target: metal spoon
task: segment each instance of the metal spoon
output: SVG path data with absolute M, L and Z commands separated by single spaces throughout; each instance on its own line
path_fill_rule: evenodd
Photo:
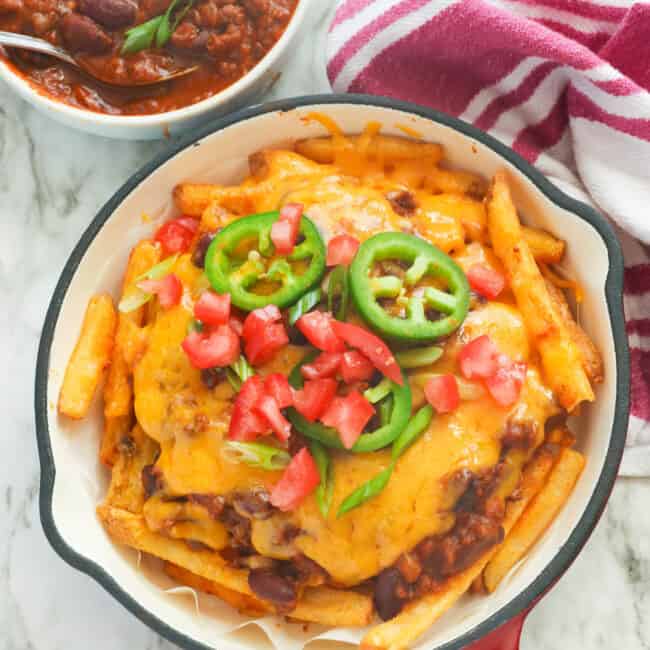
M 188 75 L 196 71 L 199 66 L 193 66 L 175 71 L 163 76 L 150 80 L 121 83 L 99 77 L 90 69 L 82 65 L 64 50 L 43 39 L 12 32 L 0 31 L 0 46 L 24 49 L 45 54 L 58 59 L 80 70 L 85 74 L 94 78 L 104 84 L 123 87 L 148 86 L 162 83 Z

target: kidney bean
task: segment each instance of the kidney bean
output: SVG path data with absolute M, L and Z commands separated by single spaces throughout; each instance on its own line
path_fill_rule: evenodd
M 215 388 L 219 383 L 225 379 L 225 370 L 222 368 L 210 368 L 201 370 L 200 375 L 201 381 L 205 387 L 211 390 Z
M 101 54 L 110 50 L 112 43 L 111 37 L 91 18 L 75 13 L 67 13 L 60 22 L 60 29 L 64 42 L 71 51 L 76 52 L 85 52 L 91 54 Z
M 100 24 L 110 29 L 114 29 L 127 26 L 133 24 L 136 18 L 137 10 L 136 4 L 130 0 L 79 0 L 78 5 L 78 9 L 81 13 L 90 17 Z
M 198 240 L 194 251 L 192 255 L 192 263 L 199 268 L 204 268 L 206 254 L 210 244 L 214 238 L 216 233 L 204 233 Z
M 405 584 L 402 576 L 397 568 L 390 568 L 383 571 L 377 576 L 374 589 L 374 602 L 379 616 L 384 620 L 390 619 L 397 615 L 401 610 L 403 605 L 403 600 L 398 594 L 403 592 L 405 588 Z
M 178 27 L 171 36 L 171 44 L 175 47 L 182 49 L 190 49 L 194 47 L 195 43 L 199 36 L 199 29 L 193 24 L 187 21 L 183 21 Z
M 269 501 L 269 496 L 267 492 L 263 490 L 258 490 L 254 492 L 248 492 L 235 495 L 233 499 L 232 504 L 237 513 L 243 517 L 254 519 L 267 519 L 273 514 L 273 508 Z
M 42 35 L 53 27 L 57 16 L 53 13 L 48 13 L 34 12 L 31 17 L 32 23 L 34 30 L 37 35 Z
M 162 475 L 158 469 L 153 465 L 148 465 L 143 468 L 141 475 L 142 482 L 146 498 L 148 498 L 163 488 L 162 479 Z
M 225 506 L 225 500 L 221 495 L 199 494 L 192 494 L 188 497 L 190 501 L 205 508 L 213 519 L 217 520 L 220 516 Z
M 255 569 L 250 571 L 248 578 L 248 582 L 251 589 L 257 596 L 264 600 L 270 601 L 281 606 L 289 606 L 295 603 L 297 596 L 296 590 L 293 584 L 287 579 L 266 569 Z

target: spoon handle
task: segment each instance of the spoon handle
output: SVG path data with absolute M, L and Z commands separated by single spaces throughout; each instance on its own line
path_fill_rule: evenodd
M 0 45 L 8 47 L 24 49 L 49 55 L 69 63 L 76 65 L 75 60 L 63 50 L 42 39 L 12 32 L 0 31 Z

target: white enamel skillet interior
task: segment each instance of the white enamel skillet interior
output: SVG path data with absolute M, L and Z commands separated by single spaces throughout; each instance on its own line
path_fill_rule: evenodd
M 260 61 L 248 73 L 220 92 L 197 103 L 172 111 L 148 115 L 112 115 L 79 108 L 54 98 L 21 75 L 3 54 L 3 50 L 0 45 L 0 78 L 22 98 L 33 106 L 41 113 L 67 126 L 92 134 L 111 138 L 131 140 L 152 140 L 161 139 L 193 129 L 216 117 L 249 105 L 271 90 L 280 77 L 285 66 L 294 52 L 297 37 L 307 17 L 310 4 L 319 0 L 299 0 L 293 15 L 281 37 Z
M 88 298 L 98 291 L 117 292 L 130 247 L 174 212 L 170 190 L 181 181 L 235 183 L 247 173 L 247 155 L 265 147 L 288 147 L 296 139 L 327 134 L 319 123 L 303 120 L 312 110 L 331 116 L 346 133 L 359 133 L 370 120 L 382 123 L 383 133 L 401 135 L 398 124 L 417 130 L 427 140 L 444 144 L 448 163 L 489 176 L 505 166 L 514 182 L 515 198 L 526 223 L 543 227 L 568 241 L 565 269 L 580 281 L 586 292 L 579 318 L 605 358 L 605 382 L 597 388 L 597 401 L 586 409 L 573 426 L 588 462 L 575 490 L 555 522 L 512 575 L 489 597 L 464 599 L 433 626 L 417 648 L 458 649 L 479 638 L 526 608 L 564 572 L 586 541 L 606 502 L 615 478 L 624 445 L 629 395 L 628 358 L 621 304 L 622 288 L 622 255 L 613 231 L 594 210 L 565 196 L 512 151 L 471 126 L 425 108 L 378 97 L 329 95 L 294 99 L 246 110 L 219 120 L 152 161 L 129 180 L 101 210 L 82 237 L 64 269 L 47 314 L 38 359 L 35 406 L 41 469 L 41 519 L 50 543 L 67 562 L 90 575 L 149 626 L 184 648 L 243 650 L 264 647 L 259 632 L 251 629 L 223 638 L 225 631 L 247 620 L 210 598 L 202 599 L 201 610 L 208 613 L 197 617 L 189 599 L 162 593 L 155 567 L 144 572 L 135 566 L 135 554 L 112 544 L 95 516 L 95 508 L 105 493 L 108 477 L 96 458 L 102 424 L 98 407 L 87 420 L 75 424 L 58 417 L 55 406 L 66 363 L 74 345 Z M 296 643 L 305 638 L 298 626 L 282 626 Z M 281 647 L 289 647 L 289 637 L 282 636 Z M 338 638 L 360 638 L 339 633 Z M 270 634 L 284 634 L 275 627 Z

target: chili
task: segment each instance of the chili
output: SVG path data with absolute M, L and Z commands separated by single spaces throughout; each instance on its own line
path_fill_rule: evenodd
M 106 82 L 126 87 L 110 86 L 94 80 L 70 66 L 39 54 L 12 52 L 12 62 L 17 72 L 34 85 L 55 99 L 83 109 L 113 115 L 132 115 L 153 114 L 179 109 L 205 99 L 225 89 L 253 68 L 280 38 L 291 19 L 298 0 L 108 0 L 22 0 L 0 0 L 0 30 L 15 32 L 43 38 L 71 53 L 84 69 Z M 188 67 L 197 67 L 192 74 L 160 85 L 140 88 L 136 85 Z
M 431 341 L 449 334 L 460 326 L 468 312 L 470 292 L 468 282 L 461 268 L 451 258 L 435 247 L 421 239 L 404 233 L 388 232 L 375 235 L 362 243 L 350 267 L 350 286 L 352 298 L 358 312 L 371 327 L 382 335 L 401 341 Z M 410 265 L 402 278 L 393 275 L 372 277 L 371 272 L 375 264 L 385 260 L 395 260 Z M 402 300 L 405 304 L 405 317 L 390 314 L 379 301 L 387 298 Z M 449 288 L 449 293 L 430 285 L 417 288 L 417 284 L 430 278 L 444 281 Z M 443 317 L 429 317 L 431 309 L 441 313 Z M 411 295 L 406 297 L 407 290 L 411 290 Z

